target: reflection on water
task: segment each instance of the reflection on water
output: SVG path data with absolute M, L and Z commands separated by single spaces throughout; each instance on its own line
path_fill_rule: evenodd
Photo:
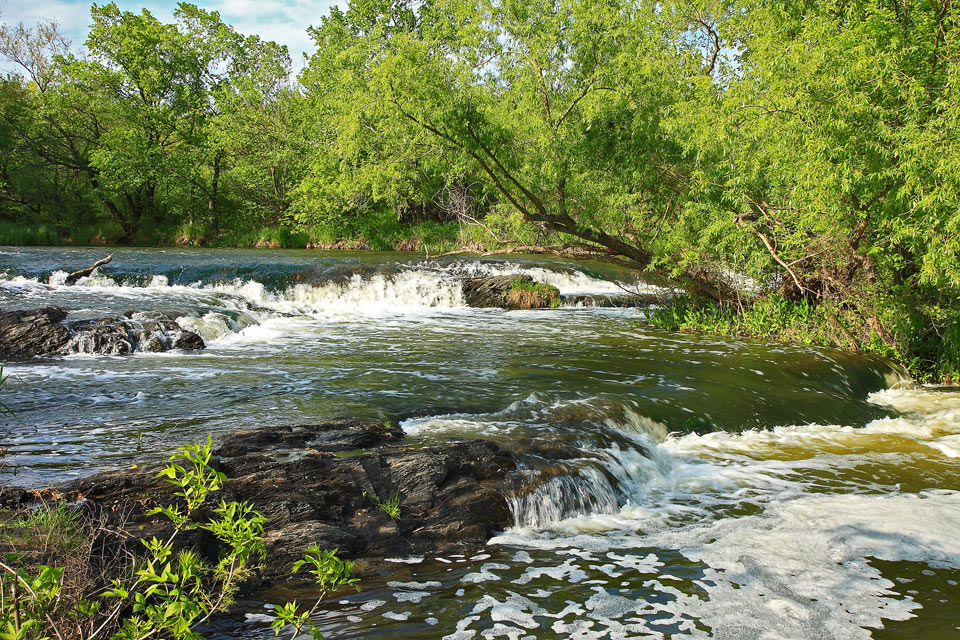
M 606 267 L 511 257 L 509 261 L 432 260 L 396 255 L 263 251 L 121 250 L 109 267 L 73 287 L 63 287 L 61 273 L 92 263 L 98 250 L 11 250 L 0 252 L 0 307 L 6 309 L 58 304 L 78 317 L 95 317 L 134 309 L 166 312 L 207 339 L 207 351 L 110 357 L 78 356 L 10 364 L 2 399 L 17 415 L 2 424 L 3 445 L 13 453 L 3 481 L 36 485 L 158 454 L 202 435 L 268 424 L 302 423 L 329 417 L 393 415 L 416 445 L 482 436 L 516 452 L 524 475 L 523 488 L 510 497 L 516 526 L 491 540 L 486 549 L 434 558 L 392 559 L 364 580 L 364 591 L 329 601 L 319 615 L 328 637 L 481 638 L 632 638 L 651 637 L 786 638 L 952 637 L 960 560 L 960 394 L 893 387 L 899 376 L 884 362 L 837 351 L 662 333 L 643 326 L 641 309 L 583 308 L 582 297 L 611 298 L 636 285 Z M 569 306 L 551 311 L 509 312 L 464 308 L 456 279 L 469 275 L 529 273 L 571 295 Z M 268 607 L 250 601 L 245 618 L 229 617 L 210 631 L 216 636 L 270 637 Z

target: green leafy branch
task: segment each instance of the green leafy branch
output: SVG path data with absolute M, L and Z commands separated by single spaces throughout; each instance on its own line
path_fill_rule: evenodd
M 277 616 L 272 625 L 277 636 L 289 625 L 292 640 L 298 637 L 305 627 L 315 640 L 322 640 L 323 636 L 318 627 L 312 620 L 312 616 L 328 593 L 347 587 L 353 587 L 359 592 L 358 579 L 350 577 L 354 566 L 353 562 L 340 559 L 337 555 L 339 549 L 323 550 L 315 543 L 305 553 L 304 557 L 293 564 L 292 573 L 296 575 L 302 567 L 307 567 L 320 593 L 310 610 L 302 611 L 296 600 L 275 606 L 274 612 Z

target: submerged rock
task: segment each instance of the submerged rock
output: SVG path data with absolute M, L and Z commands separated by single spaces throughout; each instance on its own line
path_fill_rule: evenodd
M 205 348 L 202 338 L 195 333 L 183 329 L 171 318 L 162 314 L 131 312 L 120 317 L 65 322 L 68 313 L 57 306 L 29 310 L 0 312 L 0 358 L 17 359 L 78 353 L 120 355 L 136 352 L 159 352 L 173 349 L 196 350 Z
M 398 446 L 402 433 L 397 427 L 351 421 L 244 431 L 226 437 L 211 463 L 228 477 L 226 484 L 210 501 L 246 501 L 268 518 L 265 535 L 268 557 L 259 579 L 271 583 L 291 580 L 290 565 L 312 544 L 339 549 L 340 556 L 360 559 L 359 569 L 370 568 L 370 562 L 385 556 L 423 554 L 464 543 L 480 545 L 512 522 L 505 494 L 507 477 L 517 467 L 512 456 L 487 441 L 473 441 L 419 449 Z M 174 503 L 173 486 L 156 478 L 159 466 L 105 472 L 75 482 L 60 490 L 67 496 L 129 516 L 126 530 L 137 538 L 158 535 L 170 525 L 146 512 L 154 505 Z M 188 543 L 216 558 L 216 540 L 187 538 Z M 396 495 L 400 516 L 393 520 L 378 504 Z

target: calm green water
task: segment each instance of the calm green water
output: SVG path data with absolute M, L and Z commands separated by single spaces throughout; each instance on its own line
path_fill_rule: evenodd
M 77 355 L 10 365 L 2 399 L 17 415 L 0 426 L 0 443 L 12 452 L 1 481 L 33 486 L 136 461 L 212 432 L 338 417 L 393 415 L 417 444 L 483 436 L 520 454 L 531 491 L 512 500 L 516 526 L 461 557 L 389 559 L 359 594 L 343 594 L 320 613 L 332 638 L 482 638 L 937 638 L 960 637 L 956 611 L 960 560 L 960 394 L 895 387 L 897 373 L 880 361 L 835 351 L 662 333 L 644 327 L 642 310 L 574 307 L 532 312 L 468 309 L 462 304 L 458 276 L 525 272 L 558 286 L 563 294 L 608 297 L 636 287 L 626 275 L 604 266 L 512 257 L 508 260 L 425 259 L 407 254 L 346 254 L 290 251 L 118 250 L 114 262 L 73 288 L 61 286 L 63 274 L 103 256 L 99 249 L 1 249 L 0 309 L 57 304 L 84 318 L 131 310 L 164 310 L 204 336 L 210 348 L 199 354 L 139 354 L 123 357 Z M 221 636 L 273 637 L 262 603 L 250 603 L 214 631 Z M 543 444 L 573 452 L 560 474 L 541 479 Z

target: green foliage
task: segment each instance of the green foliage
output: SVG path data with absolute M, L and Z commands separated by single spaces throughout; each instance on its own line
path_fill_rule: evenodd
M 32 639 L 45 640 L 49 637 L 41 635 L 47 622 L 48 611 L 52 609 L 61 593 L 62 587 L 60 580 L 63 570 L 43 565 L 34 576 L 22 571 L 11 571 L 12 577 L 0 583 L 0 588 L 6 589 L 8 581 L 11 601 L 9 605 L 5 602 L 0 606 L 0 640 L 27 640 Z
M 663 329 L 746 337 L 819 346 L 840 346 L 885 357 L 902 366 L 917 379 L 924 382 L 952 381 L 960 379 L 960 323 L 938 328 L 927 325 L 929 312 L 917 308 L 911 313 L 887 318 L 887 323 L 897 335 L 908 336 L 908 340 L 890 345 L 851 307 L 844 308 L 833 304 L 812 305 L 805 301 L 791 301 L 778 296 L 757 299 L 746 305 L 724 304 L 680 295 L 669 300 L 662 306 L 652 309 L 647 318 L 651 325 Z
M 208 520 L 196 521 L 192 517 L 223 484 L 225 477 L 210 466 L 211 441 L 182 446 L 158 475 L 174 485 L 181 504 L 157 507 L 149 513 L 164 515 L 174 527 L 166 540 L 155 537 L 143 541 L 143 550 L 129 573 L 111 579 L 109 589 L 97 584 L 89 591 L 64 599 L 64 568 L 41 565 L 32 572 L 0 563 L 3 574 L 0 586 L 12 595 L 2 600 L 0 619 L 3 640 L 39 640 L 53 636 L 63 637 L 68 623 L 89 640 L 112 638 L 138 640 L 155 635 L 178 639 L 199 638 L 193 628 L 229 606 L 240 582 L 251 574 L 254 560 L 264 554 L 262 537 L 266 519 L 244 502 L 220 502 Z M 79 515 L 62 503 L 4 525 L 14 531 L 31 527 L 38 532 L 69 531 L 76 529 Z M 193 549 L 176 547 L 175 541 L 181 532 L 199 528 L 209 531 L 220 541 L 221 554 L 217 564 L 210 566 Z
M 327 594 L 346 587 L 351 587 L 359 591 L 358 579 L 350 577 L 355 563 L 340 559 L 337 555 L 338 549 L 323 550 L 315 543 L 305 553 L 302 559 L 295 562 L 292 568 L 292 573 L 297 574 L 301 568 L 306 567 L 319 591 L 319 596 L 310 610 L 302 611 L 296 600 L 275 606 L 274 611 L 277 617 L 271 625 L 278 637 L 289 625 L 291 640 L 297 638 L 305 627 L 315 640 L 322 640 L 323 636 L 318 626 L 312 621 L 311 617 Z
M 2 27 L 0 50 L 23 74 L 0 79 L 0 223 L 0 242 L 116 242 L 426 250 L 495 249 L 510 245 L 555 245 L 625 264 L 720 304 L 755 307 L 756 326 L 736 326 L 751 335 L 768 333 L 763 319 L 788 312 L 764 306 L 779 298 L 832 310 L 813 322 L 829 327 L 817 336 L 843 346 L 891 352 L 920 371 L 953 376 L 960 300 L 960 18 L 939 0 L 771 3 L 706 0 L 630 4 L 585 0 L 378 2 L 354 1 L 332 11 L 309 31 L 317 49 L 295 80 L 285 48 L 235 31 L 214 13 L 181 3 L 169 23 L 110 4 L 92 7 L 86 57 L 75 56 L 52 22 L 33 29 Z M 732 330 L 726 316 L 701 322 Z
M 59 230 L 51 224 L 32 224 L 0 223 L 0 245 L 21 246 L 47 246 L 62 244 L 62 236 Z
M 399 492 L 395 492 L 388 496 L 386 500 L 382 500 L 374 493 L 368 494 L 365 490 L 362 495 L 365 497 L 369 497 L 379 510 L 383 512 L 393 520 L 397 520 L 400 516 L 401 512 L 400 507 L 400 499 Z
M 556 308 L 563 302 L 558 288 L 548 284 L 528 281 L 518 276 L 511 283 L 509 291 L 504 294 L 504 302 L 509 306 L 517 308 L 541 308 L 545 307 Z

